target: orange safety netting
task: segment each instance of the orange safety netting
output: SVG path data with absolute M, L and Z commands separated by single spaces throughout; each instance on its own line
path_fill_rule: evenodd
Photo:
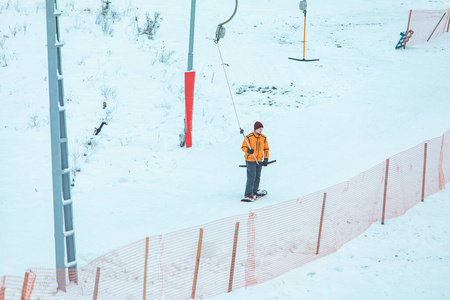
M 449 31 L 449 20 L 450 8 L 443 10 L 411 10 L 408 23 L 407 33 L 411 33 L 409 40 L 406 41 L 405 46 L 411 46 L 423 43 L 440 36 Z
M 234 216 L 167 234 L 146 238 L 103 255 L 77 270 L 77 280 L 68 281 L 68 270 L 30 269 L 24 278 L 9 276 L 0 277 L 0 300 L 14 299 L 203 299 L 270 280 L 304 264 L 334 252 L 369 228 L 375 222 L 400 216 L 426 197 L 443 189 L 450 179 L 450 130 L 443 135 L 424 142 L 410 149 L 397 154 L 347 181 L 299 198 L 251 211 L 247 214 Z M 65 292 L 58 290 L 57 277 L 67 279 Z
M 32 272 L 26 272 L 25 279 L 20 277 L 14 276 L 6 276 L 0 277 L 0 300 L 13 299 L 29 300 L 33 291 L 34 286 L 36 278 L 36 274 Z

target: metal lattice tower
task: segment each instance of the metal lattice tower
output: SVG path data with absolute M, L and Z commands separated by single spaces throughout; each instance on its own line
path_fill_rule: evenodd
M 57 0 L 46 0 L 47 39 L 48 57 L 48 71 L 50 114 L 51 140 L 52 168 L 53 196 L 54 218 L 55 248 L 55 253 L 57 273 L 58 289 L 65 291 L 66 283 L 66 269 L 68 269 L 69 281 L 78 283 L 75 240 L 75 235 L 73 223 L 73 210 L 71 197 L 70 172 L 68 158 L 68 145 L 66 121 L 66 111 L 64 101 L 63 79 L 61 63 L 61 49 L 64 44 L 60 41 L 59 26 L 59 17 L 61 14 L 57 7 Z

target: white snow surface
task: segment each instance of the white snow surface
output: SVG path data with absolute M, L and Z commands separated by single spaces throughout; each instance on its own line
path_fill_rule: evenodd
M 269 190 L 269 195 L 256 203 L 241 203 L 247 174 L 238 165 L 243 163 L 242 140 L 214 37 L 217 25 L 230 18 L 235 2 L 197 0 L 195 29 L 194 68 L 196 72 L 192 149 L 180 148 L 178 135 L 184 130 L 184 73 L 187 67 L 189 32 L 190 0 L 135 0 L 113 1 L 110 8 L 118 14 L 115 22 L 103 27 L 95 22 L 101 11 L 101 1 L 76 0 L 58 0 L 59 7 L 64 13 L 60 19 L 60 34 L 66 45 L 61 49 L 71 169 L 74 182 L 72 192 L 78 261 L 81 267 L 104 253 L 148 236 L 166 233 L 300 197 L 346 180 L 395 154 L 443 133 L 450 128 L 450 33 L 424 44 L 401 50 L 393 49 L 406 28 L 410 9 L 446 9 L 450 2 L 441 0 L 410 0 L 398 1 L 336 0 L 308 1 L 306 33 L 306 59 L 319 58 L 317 62 L 297 62 L 287 57 L 303 58 L 303 16 L 296 1 L 254 0 L 240 1 L 236 17 L 226 25 L 226 36 L 219 42 L 241 127 L 249 134 L 255 121 L 261 121 L 270 146 L 270 158 L 278 161 L 263 170 L 261 188 Z M 28 268 L 54 268 L 54 246 L 45 8 L 44 0 L 0 0 L 0 275 L 22 276 Z M 217 296 L 213 299 L 450 299 L 450 194 L 445 190 L 428 198 L 399 218 L 388 220 L 384 226 L 377 224 L 333 254 L 310 263 L 266 283 Z M 158 11 L 162 19 L 152 39 L 137 33 L 144 25 L 146 11 L 151 16 Z M 103 120 L 109 123 L 94 137 L 94 130 Z

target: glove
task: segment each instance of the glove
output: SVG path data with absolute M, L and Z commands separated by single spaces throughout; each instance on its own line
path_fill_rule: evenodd
M 263 163 L 262 161 L 262 166 L 267 166 L 268 164 L 268 158 L 264 158 Z
M 254 152 L 254 150 L 250 148 L 248 148 L 247 151 L 248 154 L 253 154 Z

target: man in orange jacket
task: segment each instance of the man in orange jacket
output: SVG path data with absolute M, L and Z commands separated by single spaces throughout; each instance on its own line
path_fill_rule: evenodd
M 247 169 L 247 180 L 244 197 L 250 199 L 261 196 L 258 192 L 260 181 L 261 172 L 262 166 L 267 166 L 269 157 L 269 148 L 266 136 L 262 135 L 263 128 L 263 124 L 257 120 L 254 125 L 254 132 L 248 134 L 242 144 L 241 150 L 245 153 L 245 157 Z

